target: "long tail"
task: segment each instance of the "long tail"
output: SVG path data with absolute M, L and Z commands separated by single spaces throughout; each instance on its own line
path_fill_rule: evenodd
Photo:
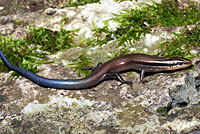
M 25 69 L 15 66 L 9 62 L 0 49 L 0 54 L 2 61 L 6 64 L 9 69 L 15 71 L 19 73 L 33 82 L 43 87 L 46 87 L 60 89 L 77 90 L 89 88 L 95 85 L 101 81 L 95 80 L 92 78 L 90 76 L 82 79 L 70 80 L 54 79 L 50 79 L 42 77 L 31 72 Z

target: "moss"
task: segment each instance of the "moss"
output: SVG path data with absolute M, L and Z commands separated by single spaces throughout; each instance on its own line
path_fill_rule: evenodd
M 117 44 L 116 47 L 123 47 L 112 56 L 114 57 L 119 56 L 125 54 L 130 53 L 129 46 L 134 47 L 136 41 L 140 41 L 141 36 L 146 36 L 144 35 L 151 32 L 153 27 L 167 27 L 176 26 L 195 25 L 198 21 L 200 10 L 193 1 L 189 1 L 185 4 L 181 4 L 181 1 L 173 0 L 162 0 L 161 4 L 155 2 L 151 5 L 147 4 L 140 7 L 140 9 L 132 9 L 124 12 L 117 15 L 113 18 L 104 22 L 105 26 L 102 28 L 98 28 L 94 23 L 92 31 L 94 32 L 93 39 L 83 39 L 80 44 L 75 45 L 73 42 L 73 38 L 75 37 L 78 30 L 68 31 L 62 28 L 61 31 L 57 32 L 52 31 L 43 27 L 39 28 L 29 27 L 30 31 L 25 38 L 13 39 L 10 36 L 6 37 L 0 35 L 0 48 L 6 56 L 10 62 L 17 66 L 27 69 L 34 73 L 38 72 L 37 66 L 41 64 L 52 62 L 45 57 L 49 53 L 53 53 L 74 47 L 81 46 L 79 47 L 97 46 L 101 46 L 112 40 L 116 40 Z M 175 34 L 175 38 L 170 41 L 161 43 L 158 48 L 162 49 L 164 52 L 164 56 L 176 56 L 188 58 L 192 58 L 200 55 L 192 52 L 196 47 L 200 47 L 199 34 L 199 27 L 198 25 L 191 30 L 187 29 L 179 34 Z M 88 69 L 87 71 L 80 69 L 87 67 L 91 62 L 90 58 L 83 54 L 81 54 L 76 60 L 77 62 L 71 64 L 74 69 L 80 73 L 89 74 Z M 114 31 L 109 31 L 109 22 L 111 21 L 118 23 L 118 28 Z M 0 63 L 0 71 L 4 71 L 8 69 Z M 83 3 L 88 2 L 95 2 L 90 0 L 88 1 L 82 1 Z M 35 51 L 39 49 L 43 51 L 43 53 Z M 14 72 L 11 76 L 15 76 L 18 74 Z M 63 21 L 67 21 L 67 18 L 63 18 Z M 82 2 L 75 2 L 80 4 Z M 15 23 L 18 23 L 17 19 Z
M 186 29 L 180 33 L 176 34 L 174 32 L 175 37 L 170 41 L 165 42 L 161 43 L 159 47 L 164 51 L 163 56 L 168 57 L 183 57 L 191 59 L 191 58 L 198 57 L 200 56 L 198 53 L 198 52 L 193 51 L 198 47 L 200 47 L 200 27 L 198 26 L 197 26 L 192 29 Z
M 78 57 L 79 58 L 72 58 L 72 61 L 76 61 L 67 65 L 72 66 L 70 67 L 74 68 L 75 71 L 79 71 L 78 72 L 79 77 L 81 74 L 82 73 L 86 76 L 90 74 L 91 71 L 87 69 L 83 69 L 85 68 L 89 67 L 87 66 L 91 64 L 91 59 L 87 57 L 86 57 L 85 53 L 81 53 Z
M 194 24 L 199 20 L 199 16 L 198 14 L 200 11 L 195 2 L 191 1 L 187 1 L 185 4 L 184 1 L 172 0 L 162 0 L 162 2 L 160 3 L 153 2 L 155 3 L 152 6 L 148 4 L 146 9 L 150 12 L 148 12 L 150 19 L 148 20 L 150 25 L 159 26 L 169 27 L 170 26 L 182 26 Z
M 33 53 L 33 52 L 36 48 L 34 45 L 32 49 L 28 49 L 28 46 L 24 38 L 16 39 L 14 40 L 10 37 L 12 36 L 5 37 L 1 35 L 0 36 L 0 48 L 5 55 L 11 63 L 16 64 L 14 65 L 19 66 L 25 68 L 29 70 L 33 70 L 31 71 L 36 72 L 38 71 L 34 64 L 35 63 L 39 64 L 44 63 L 42 62 L 36 61 L 34 62 L 34 61 L 39 54 L 39 53 Z M 7 70 L 7 68 L 1 64 L 0 70 L 3 71 Z M 41 56 L 39 57 L 44 58 L 41 54 L 39 55 Z M 15 74 L 17 73 L 13 73 L 13 75 Z M 1 63 L 3 62 L 1 61 L 0 61 Z
M 61 31 L 57 32 L 52 31 L 43 27 L 38 28 L 30 27 L 29 26 L 30 32 L 29 31 L 28 36 L 26 38 L 26 42 L 29 44 L 35 44 L 41 46 L 40 50 L 47 51 L 53 53 L 55 53 L 59 51 L 73 47 L 74 47 L 73 40 L 74 36 L 76 36 L 75 32 L 79 31 L 78 30 L 68 31 L 61 28 Z
M 81 1 L 77 0 L 79 1 L 70 0 L 69 1 L 66 6 L 69 7 L 76 7 L 84 5 L 91 3 L 95 3 L 101 1 L 99 0 L 79 0 Z
M 167 116 L 169 111 L 168 109 L 164 108 L 160 108 L 155 111 L 162 116 Z
M 183 4 L 179 1 L 175 0 L 162 0 L 161 4 L 154 1 L 152 5 L 147 4 L 140 7 L 140 9 L 132 9 L 124 12 L 120 14 L 116 14 L 114 18 L 110 19 L 111 20 L 104 21 L 105 26 L 103 28 L 99 28 L 94 25 L 94 38 L 93 40 L 89 39 L 84 40 L 83 39 L 82 44 L 88 44 L 84 46 L 87 46 L 102 45 L 107 43 L 108 41 L 116 39 L 117 43 L 119 44 L 115 47 L 120 47 L 129 48 L 130 45 L 133 46 L 135 45 L 135 42 L 140 40 L 141 36 L 145 36 L 145 34 L 150 33 L 152 32 L 152 28 L 155 27 L 166 27 L 181 26 L 192 25 L 198 23 L 200 10 L 195 3 L 191 1 L 187 1 L 187 3 Z M 112 32 L 108 30 L 108 25 L 110 21 L 114 21 L 114 22 L 118 23 L 118 27 L 116 31 L 112 31 Z M 182 43 L 186 40 L 183 40 Z M 186 41 L 184 44 L 187 43 Z M 173 47 L 176 48 L 176 46 Z
M 30 32 L 28 33 L 26 37 L 21 38 L 17 39 L 12 39 L 11 35 L 6 37 L 2 35 L 0 35 L 0 49 L 5 55 L 11 63 L 15 65 L 28 70 L 34 73 L 38 72 L 37 66 L 43 64 L 52 62 L 54 61 L 48 61 L 47 57 L 45 56 L 49 53 L 55 53 L 75 46 L 73 43 L 73 39 L 76 34 L 77 30 L 72 31 L 68 31 L 63 29 L 62 28 L 60 32 L 54 32 L 50 30 L 43 27 L 39 28 L 29 27 Z M 0 71 L 7 71 L 7 69 L 2 63 L 2 61 L 0 61 Z M 13 72 L 11 77 L 18 76 L 18 73 L 14 72 Z M 42 52 L 37 52 L 38 49 L 42 50 Z

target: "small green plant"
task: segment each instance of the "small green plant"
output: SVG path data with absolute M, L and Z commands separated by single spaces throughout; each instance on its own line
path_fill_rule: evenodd
M 73 0 L 69 0 L 68 5 L 67 3 L 67 7 L 77 7 L 82 5 L 86 5 L 86 4 L 99 2 L 101 0 L 79 0 L 75 1 Z
M 118 36 L 119 46 L 124 45 L 125 45 L 126 41 L 128 43 L 134 42 L 139 40 L 142 34 L 144 35 L 151 32 L 151 28 L 144 24 L 144 23 L 147 17 L 147 11 L 138 9 L 134 10 L 132 10 L 125 12 L 127 13 L 121 14 L 116 16 L 113 20 L 119 23 L 120 28 L 112 34 L 116 34 L 114 35 Z
M 14 21 L 16 25 L 20 25 L 20 20 L 16 19 L 14 19 Z
M 147 6 L 147 10 L 149 10 L 149 15 L 151 18 L 149 24 L 152 25 L 158 25 L 166 27 L 171 26 L 182 26 L 194 24 L 198 21 L 199 21 L 199 16 L 200 10 L 197 6 L 195 2 L 191 1 L 188 0 L 185 4 L 185 5 L 180 3 L 178 0 L 162 0 L 162 2 L 160 3 L 156 3 L 155 1 L 153 5 L 149 5 Z
M 191 58 L 198 57 L 200 56 L 198 53 L 199 52 L 194 52 L 195 48 L 200 47 L 200 27 L 198 26 L 197 26 L 191 30 L 187 29 L 184 29 L 186 30 L 178 34 L 175 34 L 174 32 L 175 38 L 174 37 L 173 40 L 166 42 L 161 43 L 159 47 L 164 50 L 165 54 L 164 52 L 163 56 L 168 57 L 183 57 L 191 59 Z
M 73 47 L 74 47 L 73 40 L 74 36 L 76 36 L 76 32 L 79 30 L 68 31 L 61 28 L 61 31 L 57 32 L 58 31 L 52 31 L 43 27 L 37 28 L 33 27 L 29 27 L 30 32 L 28 34 L 26 38 L 26 42 L 29 44 L 38 44 L 36 45 L 41 46 L 40 50 L 47 51 L 53 53 L 57 52 L 61 50 L 67 49 Z
M 49 63 L 54 61 L 48 61 L 46 57 L 47 53 L 55 53 L 62 50 L 70 48 L 75 46 L 73 43 L 73 39 L 76 34 L 78 30 L 68 31 L 63 29 L 62 28 L 60 32 L 54 32 L 50 30 L 43 27 L 39 28 L 30 27 L 29 29 L 30 31 L 25 38 L 13 39 L 10 36 L 6 37 L 0 35 L 0 48 L 5 55 L 11 63 L 22 68 L 24 68 L 34 73 L 38 72 L 37 66 L 41 64 Z M 8 69 L 2 64 L 0 64 L 0 71 L 5 71 Z M 18 76 L 16 72 L 12 72 L 12 76 Z M 39 49 L 44 51 L 40 52 L 38 51 Z M 1 59 L 0 63 L 2 63 Z
M 116 14 L 115 17 L 109 20 L 105 21 L 106 22 L 104 27 L 102 28 L 94 28 L 96 31 L 94 35 L 96 35 L 96 40 L 92 40 L 92 41 L 96 42 L 92 44 L 102 44 L 107 42 L 111 40 L 113 40 L 113 35 L 115 37 L 118 42 L 118 43 L 117 47 L 122 46 L 126 47 L 126 43 L 127 44 L 133 45 L 134 42 L 140 40 L 141 36 L 151 32 L 152 28 L 158 26 L 163 27 L 178 26 L 182 26 L 194 24 L 198 22 L 199 20 L 200 9 L 196 6 L 195 2 L 189 1 L 188 0 L 186 5 L 181 4 L 179 1 L 175 0 L 162 0 L 163 1 L 161 3 L 153 2 L 153 5 L 147 4 L 139 9 L 132 9 L 120 14 Z M 118 27 L 116 31 L 108 31 L 108 23 L 109 21 L 113 21 L 117 23 L 119 27 Z M 103 32 L 106 36 L 106 40 L 105 38 L 98 38 L 98 36 L 102 34 Z
M 167 116 L 169 111 L 167 108 L 160 108 L 155 111 L 160 114 L 162 116 Z
M 69 20 L 69 18 L 67 17 L 63 17 L 61 21 L 64 23 L 62 24 L 67 24 Z
M 75 71 L 78 71 L 78 75 L 81 76 L 82 72 L 85 76 L 88 76 L 89 75 L 91 71 L 86 69 L 87 70 L 83 69 L 88 67 L 88 65 L 90 65 L 92 63 L 90 58 L 89 58 L 84 54 L 86 53 L 81 53 L 78 58 L 73 58 L 74 61 L 76 61 L 67 65 L 72 66 L 70 67 L 74 68 Z
M 36 46 L 34 44 L 30 49 L 30 47 L 24 39 L 24 38 L 15 39 L 13 40 L 10 36 L 6 37 L 0 35 L 0 48 L 5 55 L 11 63 L 15 65 L 26 69 L 31 71 L 35 73 L 39 71 L 36 66 L 42 64 L 46 63 L 48 62 L 44 60 L 47 58 L 43 55 L 45 55 L 45 53 L 38 53 L 38 52 L 34 50 L 36 50 Z M 6 71 L 7 69 L 8 68 L 3 65 L 4 64 L 0 64 L 0 71 Z M 13 72 L 11 76 L 20 76 L 15 72 Z M 43 60 L 38 60 L 40 59 L 45 59 Z M 0 62 L 1 63 L 2 63 L 1 59 Z

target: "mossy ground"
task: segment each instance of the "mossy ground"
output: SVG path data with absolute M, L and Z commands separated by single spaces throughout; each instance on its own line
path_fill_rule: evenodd
M 185 5 L 179 1 L 175 0 L 162 0 L 161 4 L 154 1 L 152 5 L 145 4 L 139 8 L 130 10 L 120 14 L 111 19 L 104 22 L 105 26 L 103 28 L 99 28 L 94 25 L 93 32 L 94 30 L 94 39 L 83 39 L 80 44 L 76 44 L 73 42 L 73 38 L 78 35 L 76 33 L 78 30 L 69 31 L 62 29 L 58 32 L 55 32 L 48 29 L 42 27 L 40 28 L 29 27 L 30 31 L 25 38 L 13 39 L 9 36 L 5 37 L 1 35 L 0 38 L 0 48 L 9 60 L 15 65 L 29 70 L 35 73 L 38 72 L 37 66 L 41 64 L 52 62 L 47 60 L 46 55 L 51 54 L 68 49 L 74 47 L 80 47 L 101 46 L 112 40 L 116 40 L 117 44 L 116 47 L 121 47 L 122 49 L 113 54 L 112 58 L 113 57 L 125 54 L 130 53 L 130 47 L 135 47 L 135 42 L 140 41 L 141 37 L 146 35 L 147 33 L 151 33 L 154 27 L 181 27 L 189 25 L 195 25 L 192 29 L 186 28 L 182 32 L 178 33 L 174 33 L 175 37 L 171 40 L 166 42 L 162 42 L 158 45 L 158 49 L 162 50 L 164 56 L 171 56 L 176 57 L 176 56 L 188 58 L 198 57 L 199 55 L 195 49 L 200 46 L 200 35 L 199 18 L 200 8 L 198 8 L 197 4 L 191 1 L 187 1 Z M 84 54 L 80 54 L 79 59 L 76 60 L 77 62 L 71 64 L 75 69 L 75 70 L 83 73 L 88 74 L 88 71 L 83 71 L 82 69 L 91 64 L 90 58 L 89 58 Z M 110 21 L 118 23 L 118 28 L 114 31 L 109 31 L 108 25 Z M 7 70 L 5 66 L 1 64 L 0 66 L 0 70 L 3 71 Z M 78 4 L 89 3 L 95 1 L 85 1 L 82 3 L 75 3 Z M 18 74 L 13 73 L 13 77 Z M 37 51 L 39 48 L 42 52 Z

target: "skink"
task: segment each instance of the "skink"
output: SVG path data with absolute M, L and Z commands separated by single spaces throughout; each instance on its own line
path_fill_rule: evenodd
M 131 81 L 126 81 L 118 74 L 128 70 L 134 70 L 141 71 L 140 77 L 140 81 L 143 82 L 144 74 L 146 72 L 153 72 L 170 71 L 185 68 L 191 66 L 191 61 L 187 59 L 178 57 L 161 57 L 144 54 L 138 53 L 134 54 L 130 54 L 118 57 L 110 60 L 104 63 L 98 64 L 98 66 L 97 67 L 87 68 L 93 70 L 91 74 L 87 77 L 82 79 L 67 80 L 63 79 L 51 79 L 42 77 L 22 68 L 15 66 L 9 62 L 2 52 L 0 49 L 0 55 L 2 60 L 7 66 L 10 70 L 13 70 L 19 73 L 33 82 L 43 87 L 47 87 L 51 88 L 62 89 L 74 90 L 87 89 L 97 85 L 98 84 L 103 81 L 109 79 L 115 79 L 119 80 L 122 84 L 127 84 L 132 85 Z

